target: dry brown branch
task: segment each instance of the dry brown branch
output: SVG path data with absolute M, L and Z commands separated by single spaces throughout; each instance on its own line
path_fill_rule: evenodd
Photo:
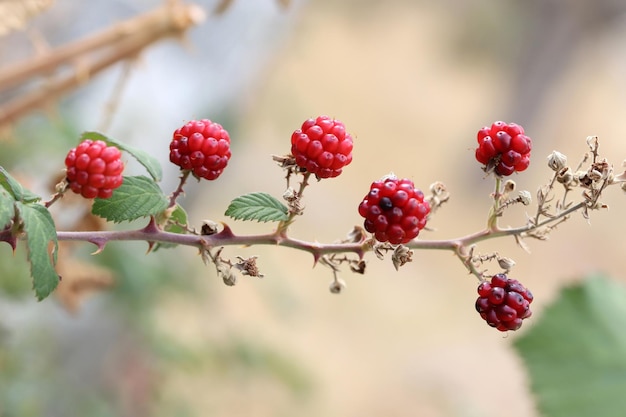
M 195 5 L 188 5 L 177 2 L 168 2 L 164 6 L 129 20 L 117 24 L 89 37 L 58 48 L 53 49 L 44 55 L 0 69 L 0 92 L 36 78 L 54 75 L 61 67 L 71 67 L 70 74 L 57 78 L 53 77 L 49 83 L 44 86 L 12 100 L 0 107 L 0 127 L 15 121 L 27 112 L 40 107 L 90 80 L 93 75 L 120 61 L 134 58 L 146 47 L 162 39 L 182 36 L 191 27 L 203 21 L 205 14 L 201 8 Z
M 52 4 L 52 0 L 30 0 L 8 1 L 0 1 L 0 37 L 12 31 L 22 29 L 32 17 L 40 13 Z

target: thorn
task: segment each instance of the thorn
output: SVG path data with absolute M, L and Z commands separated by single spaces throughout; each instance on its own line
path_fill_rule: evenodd
M 223 227 L 222 231 L 214 235 L 214 237 L 220 239 L 231 238 L 235 237 L 235 236 L 231 229 L 226 223 L 222 222 L 219 223 L 221 223 Z
M 148 248 L 146 254 L 148 254 L 153 250 L 155 243 L 154 241 L 147 241 L 148 245 Z
M 318 252 L 314 252 L 316 253 L 313 253 L 314 260 L 313 267 L 315 267 L 317 265 L 320 258 L 321 257 L 319 253 Z
M 11 236 L 11 237 L 6 240 L 5 240 L 12 248 L 13 253 L 14 255 L 17 247 L 17 240 L 15 236 Z
M 99 238 L 95 238 L 90 240 L 89 241 L 89 242 L 97 246 L 97 250 L 90 254 L 92 255 L 96 255 L 102 252 L 107 244 L 107 240 Z
M 143 232 L 148 233 L 157 233 L 160 231 L 155 218 L 154 216 L 150 216 L 150 220 L 148 224 L 143 228 Z

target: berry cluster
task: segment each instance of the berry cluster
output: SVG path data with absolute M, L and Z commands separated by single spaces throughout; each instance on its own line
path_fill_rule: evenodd
M 119 149 L 113 146 L 109 146 L 103 141 L 84 140 L 77 147 L 70 150 L 65 159 L 66 171 L 66 179 L 72 191 L 88 199 L 97 198 L 105 199 L 111 197 L 113 190 L 121 186 L 123 179 L 121 174 L 124 168 L 121 158 L 121 153 Z
M 531 316 L 530 304 L 533 300 L 533 294 L 528 290 L 517 280 L 508 278 L 506 274 L 497 274 L 492 277 L 490 281 L 483 281 L 478 287 L 478 292 L 479 296 L 475 304 L 476 309 L 489 326 L 494 327 L 501 331 L 516 330 L 520 328 L 523 320 Z
M 215 180 L 221 175 L 231 156 L 229 134 L 222 126 L 207 119 L 190 121 L 173 133 L 173 138 L 170 144 L 170 161 L 184 170 L 189 170 L 198 178 L 204 178 L 208 180 Z
M 301 168 L 315 175 L 319 178 L 326 178 L 335 177 L 342 173 L 342 168 L 349 164 L 352 160 L 353 138 L 347 133 L 343 123 L 327 116 L 320 116 L 315 119 L 308 119 L 302 124 L 301 129 L 294 131 L 291 137 L 291 152 L 295 159 L 296 164 Z
M 477 138 L 479 145 L 475 152 L 475 156 L 477 161 L 485 165 L 488 172 L 494 170 L 497 175 L 504 176 L 508 176 L 515 172 L 520 172 L 525 170 L 529 164 L 532 142 L 530 138 L 524 135 L 524 128 L 514 123 L 508 124 L 498 120 L 489 127 L 484 127 L 478 131 Z
M 411 180 L 405 179 L 400 180 L 393 176 L 389 176 L 372 183 L 368 193 L 358 207 L 359 214 L 365 218 L 364 226 L 367 231 L 374 234 L 375 238 L 381 242 L 389 242 L 393 244 L 404 244 L 415 238 L 425 226 L 430 209 L 428 202 L 424 200 L 424 194 L 416 188 Z

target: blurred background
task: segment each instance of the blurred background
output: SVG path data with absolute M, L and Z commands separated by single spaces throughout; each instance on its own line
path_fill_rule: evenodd
M 196 2 L 206 11 L 206 19 L 181 37 L 153 44 L 129 65 L 116 64 L 64 96 L 2 126 L 0 165 L 45 197 L 62 174 L 63 159 L 82 131 L 94 129 L 150 152 L 161 160 L 167 173 L 161 187 L 168 194 L 175 186 L 178 172 L 167 162 L 171 132 L 192 118 L 209 118 L 223 124 L 231 134 L 234 157 L 218 182 L 189 184 L 183 202 L 195 227 L 204 219 L 221 221 L 228 202 L 241 194 L 262 190 L 279 197 L 285 189 L 284 175 L 270 156 L 289 153 L 289 136 L 306 118 L 326 114 L 342 120 L 355 138 L 354 161 L 337 180 L 314 183 L 305 194 L 306 212 L 292 227 L 292 236 L 326 243 L 340 239 L 361 220 L 356 209 L 372 181 L 390 172 L 412 179 L 423 190 L 436 181 L 445 182 L 452 197 L 420 236 L 424 239 L 447 239 L 477 231 L 485 225 L 493 185 L 474 160 L 475 131 L 498 120 L 523 124 L 534 145 L 531 167 L 513 180 L 532 194 L 552 177 L 545 159 L 554 148 L 567 155 L 572 166 L 583 156 L 586 136 L 599 135 L 601 152 L 618 168 L 626 157 L 626 125 L 619 121 L 626 109 L 625 3 L 620 0 L 443 1 L 209 0 Z M 146 244 L 117 242 L 95 257 L 87 245 L 63 245 L 59 269 L 76 286 L 38 304 L 32 294 L 24 247 L 0 246 L 0 416 L 251 416 L 489 416 L 537 417 L 523 367 L 510 346 L 516 334 L 504 335 L 486 326 L 474 310 L 476 281 L 449 252 L 416 251 L 412 262 L 396 272 L 390 262 L 369 255 L 366 275 L 341 274 L 348 287 L 340 296 L 327 291 L 333 275 L 305 253 L 275 247 L 225 248 L 227 257 L 256 255 L 265 279 L 246 278 L 227 288 L 190 248 L 174 248 L 145 256 Z M 593 213 L 590 223 L 576 214 L 544 242 L 529 241 L 530 255 L 506 239 L 483 242 L 477 251 L 511 257 L 518 263 L 511 274 L 534 292 L 536 317 L 563 285 L 598 270 L 623 281 L 622 225 L 619 215 L 626 206 L 623 194 L 612 189 L 605 199 L 611 210 Z M 0 66 L 7 67 L 164 5 L 154 0 L 76 2 L 56 0 L 26 22 L 25 28 L 0 36 Z M 58 228 L 101 227 L 93 219 L 72 223 L 87 208 L 68 198 L 55 206 Z M 48 83 L 54 74 L 21 87 L 0 91 L 0 106 Z M 235 233 L 267 232 L 271 225 L 228 221 Z M 507 211 L 502 225 L 522 226 L 528 208 Z M 128 174 L 143 173 L 129 161 Z M 534 325 L 530 318 L 520 332 Z

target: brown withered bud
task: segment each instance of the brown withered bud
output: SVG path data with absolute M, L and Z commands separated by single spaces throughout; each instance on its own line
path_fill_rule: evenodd
M 563 167 L 557 174 L 557 178 L 556 178 L 558 182 L 566 186 L 571 184 L 574 179 L 574 174 L 570 168 L 568 167 Z
M 514 191 L 516 187 L 516 183 L 512 180 L 508 179 L 510 180 L 505 181 L 503 189 L 503 191 L 506 195 L 506 193 L 510 193 Z
M 337 278 L 332 280 L 329 286 L 329 288 L 330 292 L 334 294 L 338 294 L 342 292 L 346 287 L 346 282 L 341 279 Z
M 201 229 L 201 235 L 212 235 L 218 232 L 218 225 L 216 222 L 209 220 L 204 220 Z
M 526 206 L 531 204 L 532 200 L 531 194 L 528 190 L 523 190 L 519 192 L 518 199 L 519 202 Z
M 561 153 L 555 150 L 548 157 L 548 165 L 553 171 L 557 172 L 561 170 L 566 167 L 567 161 L 567 157 Z
M 347 237 L 340 242 L 344 243 L 357 243 L 365 241 L 367 237 L 366 231 L 360 226 L 354 226 L 352 230 L 345 236 Z
M 256 263 L 257 256 L 253 256 L 245 259 L 239 256 L 237 257 L 239 262 L 233 266 L 235 268 L 241 271 L 242 275 L 247 275 L 249 276 L 262 278 L 264 275 L 260 273 L 260 272 Z
M 365 272 L 366 264 L 365 260 L 361 259 L 361 260 L 350 263 L 350 270 L 355 273 L 364 274 Z
M 413 251 L 407 247 L 403 245 L 398 245 L 395 249 L 392 256 L 392 261 L 395 269 L 398 270 L 400 266 L 402 266 L 407 263 L 412 261 L 411 256 L 412 258 Z
M 298 199 L 296 190 L 291 187 L 288 187 L 285 192 L 284 192 L 282 197 L 288 202 L 290 202 L 290 203 Z
M 232 286 L 236 285 L 237 279 L 237 278 L 236 274 L 229 272 L 227 273 L 222 275 L 222 277 L 224 284 L 228 286 Z
M 232 272 L 230 268 L 223 264 L 221 264 L 217 266 L 217 270 L 218 276 L 220 276 L 225 284 L 228 286 L 233 286 L 236 284 L 237 280 L 237 275 Z
M 516 263 L 513 259 L 505 257 L 502 257 L 497 259 L 499 266 L 507 272 L 514 267 Z

